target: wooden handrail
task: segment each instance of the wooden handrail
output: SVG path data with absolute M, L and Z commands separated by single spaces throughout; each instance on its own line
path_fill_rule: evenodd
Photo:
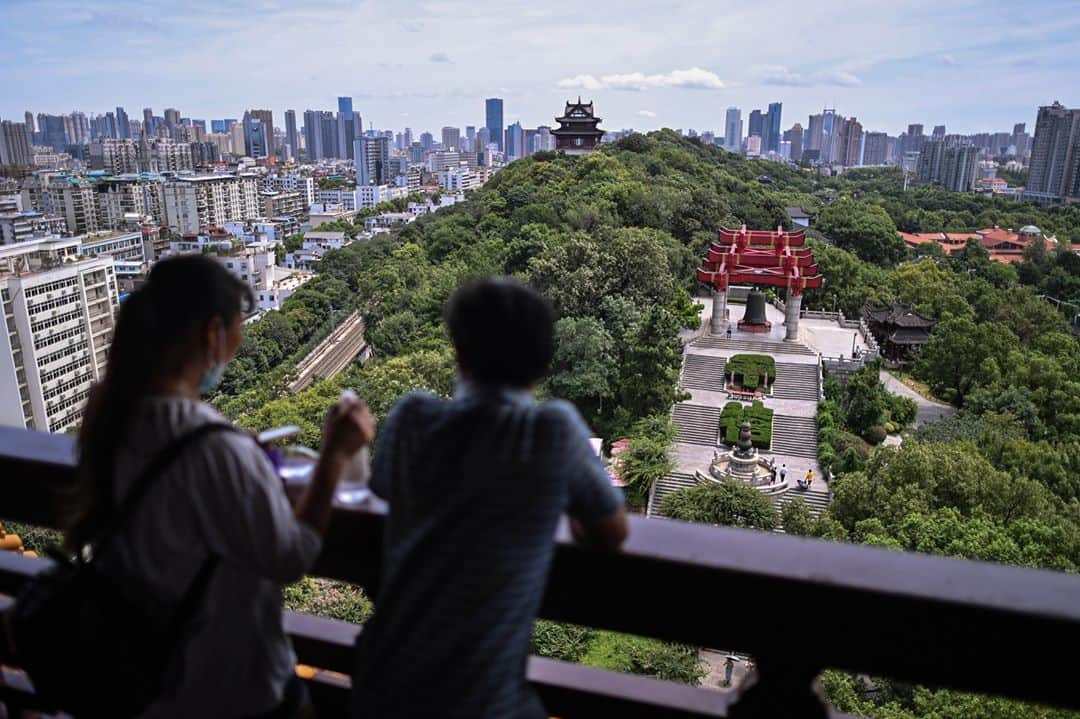
M 887 550 L 768 533 L 632 517 L 630 539 L 622 552 L 610 555 L 574 545 L 564 527 L 558 532 L 556 553 L 541 612 L 545 618 L 705 646 L 735 647 L 756 657 L 760 681 L 735 708 L 759 706 L 769 698 L 786 697 L 789 703 L 771 707 L 774 712 L 807 705 L 811 678 L 826 667 L 862 672 L 918 683 L 993 694 L 1080 709 L 1071 665 L 1064 662 L 1014 662 L 1004 681 L 1000 669 L 1003 656 L 1045 657 L 1056 647 L 1068 648 L 1080 644 L 1080 577 L 1062 573 Z M 63 487 L 72 480 L 71 438 L 0 428 L 0 517 L 49 524 L 50 487 Z M 314 573 L 358 584 L 374 596 L 378 589 L 384 516 L 371 512 L 337 509 Z M 799 636 L 775 618 L 805 611 L 821 629 L 819 636 Z M 7 590 L 0 572 L 0 592 Z

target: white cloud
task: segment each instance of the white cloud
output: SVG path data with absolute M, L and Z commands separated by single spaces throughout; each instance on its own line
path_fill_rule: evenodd
M 564 89 L 600 90 L 606 89 L 632 91 L 639 91 L 660 88 L 707 89 L 723 89 L 725 85 L 715 73 L 696 67 L 683 70 L 673 70 L 667 73 L 646 75 L 640 72 L 605 75 L 598 78 L 592 75 L 585 74 L 563 79 L 558 82 L 558 87 Z
M 940 57 L 942 62 L 948 65 L 957 65 L 957 60 L 953 55 L 949 54 L 945 54 Z
M 807 87 L 825 85 L 848 87 L 862 87 L 862 80 L 850 72 L 840 70 L 832 71 L 822 71 L 806 74 L 793 71 L 783 65 L 766 65 L 756 68 L 758 78 L 762 84 L 795 87 Z
M 638 110 L 637 115 L 645 118 L 654 118 L 657 116 L 655 112 L 648 110 Z
M 429 60 L 434 63 L 450 63 L 451 60 L 448 54 L 440 51 L 441 52 L 436 52 L 430 55 Z

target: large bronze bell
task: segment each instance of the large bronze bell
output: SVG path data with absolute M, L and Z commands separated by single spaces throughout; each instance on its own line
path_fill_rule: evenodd
M 739 329 L 753 331 L 766 331 L 771 325 L 766 318 L 766 301 L 764 292 L 753 290 L 748 294 L 746 308 L 743 318 L 739 323 Z

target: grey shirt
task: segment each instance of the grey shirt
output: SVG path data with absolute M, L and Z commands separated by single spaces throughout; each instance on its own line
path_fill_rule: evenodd
M 564 511 L 588 524 L 603 520 L 619 510 L 623 501 L 589 442 L 589 430 L 573 406 L 561 400 L 537 404 L 527 392 L 464 386 L 451 402 L 421 393 L 407 396 L 395 406 L 380 432 L 371 485 L 374 492 L 389 501 L 381 583 L 374 614 L 359 637 L 353 715 L 358 717 L 529 718 L 547 716 L 524 678 L 531 630 L 540 605 L 554 549 L 554 532 Z
M 294 671 L 296 659 L 282 625 L 282 585 L 298 580 L 310 568 L 321 548 L 320 535 L 296 521 L 279 479 L 263 452 L 251 439 L 235 432 L 209 434 L 200 443 L 190 446 L 162 473 L 137 509 L 109 560 L 119 563 L 119 571 L 143 578 L 164 601 L 175 602 L 184 594 L 211 551 L 220 558 L 186 639 L 170 668 L 164 697 L 145 714 L 149 717 L 242 717 L 268 711 L 280 703 L 285 683 Z M 208 421 L 225 421 L 207 404 L 176 398 L 145 399 L 127 439 L 118 452 L 115 476 L 117 496 L 122 497 L 145 465 L 171 440 Z

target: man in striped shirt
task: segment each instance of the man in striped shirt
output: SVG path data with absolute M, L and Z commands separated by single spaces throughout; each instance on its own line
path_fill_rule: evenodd
M 538 719 L 547 715 L 525 679 L 529 642 L 554 550 L 553 537 L 560 517 L 568 512 L 576 539 L 602 548 L 617 549 L 628 534 L 623 501 L 589 442 L 590 431 L 576 409 L 565 401 L 536 402 L 531 389 L 545 374 L 553 354 L 553 313 L 547 302 L 535 292 L 508 278 L 492 278 L 465 286 L 448 303 L 446 319 L 456 352 L 460 378 L 454 397 L 447 401 L 425 393 L 410 394 L 397 403 L 381 430 L 374 461 L 372 491 L 389 501 L 381 583 L 374 616 L 360 635 L 354 677 L 353 717 L 437 717 Z

